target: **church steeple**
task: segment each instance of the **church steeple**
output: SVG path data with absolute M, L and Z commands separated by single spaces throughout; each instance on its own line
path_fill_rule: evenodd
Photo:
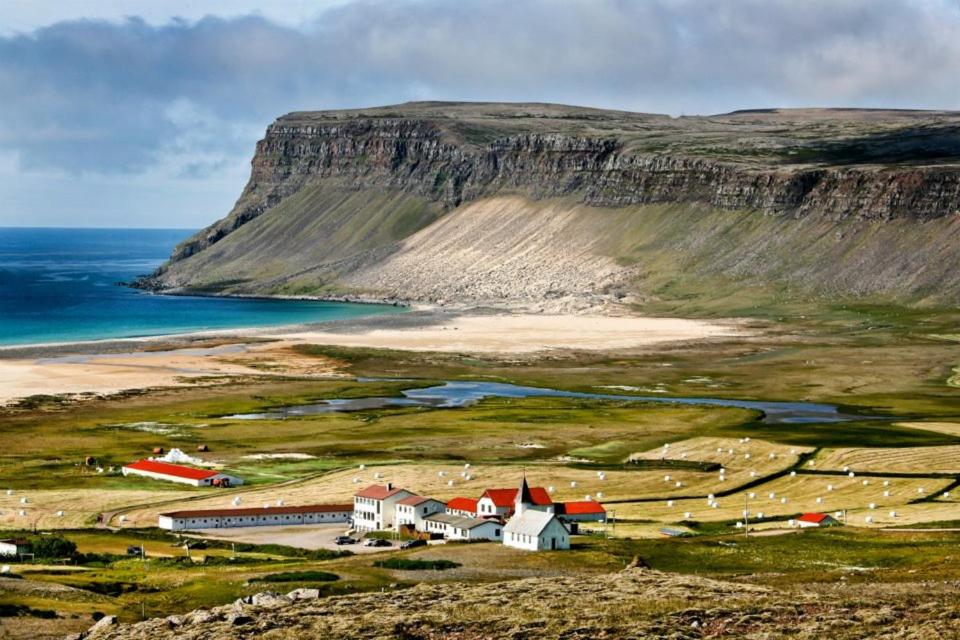
M 514 514 L 517 515 L 521 514 L 525 509 L 533 504 L 532 496 L 524 473 L 520 487 L 515 497 Z

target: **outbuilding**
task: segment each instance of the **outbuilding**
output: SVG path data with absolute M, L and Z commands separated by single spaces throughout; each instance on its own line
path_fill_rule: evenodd
M 212 486 L 225 487 L 243 485 L 243 480 L 238 477 L 225 474 L 216 470 L 202 469 L 164 462 L 157 460 L 143 459 L 122 467 L 122 472 L 124 476 L 132 475 L 186 484 L 199 487 L 204 486 Z
M 602 504 L 593 500 L 559 503 L 555 505 L 555 511 L 559 518 L 568 528 L 574 534 L 578 533 L 578 529 L 579 523 L 586 522 L 606 522 L 607 514 L 605 509 Z
M 275 506 L 260 508 L 248 508 L 193 510 L 187 510 L 165 513 L 159 516 L 158 527 L 173 531 L 240 527 L 346 523 L 350 523 L 353 517 L 353 506 L 349 504 L 329 504 L 327 505 Z
M 801 528 L 839 526 L 840 522 L 830 515 L 821 513 L 806 513 L 795 519 L 795 525 Z
M 23 554 L 30 552 L 30 545 L 28 541 L 24 539 L 5 539 L 0 541 L 0 556 L 9 557 L 19 557 Z

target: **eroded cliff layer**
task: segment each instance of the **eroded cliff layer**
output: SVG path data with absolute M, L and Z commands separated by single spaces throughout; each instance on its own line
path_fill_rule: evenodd
M 880 295 L 905 300 L 954 301 L 960 289 L 957 234 L 960 215 L 960 116 L 951 113 L 838 110 L 759 111 L 712 117 L 681 118 L 548 105 L 421 103 L 367 110 L 292 113 L 277 120 L 257 146 L 250 181 L 230 215 L 180 245 L 169 262 L 141 285 L 157 289 L 229 293 L 349 295 L 469 303 L 521 302 L 552 297 L 585 303 L 643 298 L 668 269 L 835 294 Z

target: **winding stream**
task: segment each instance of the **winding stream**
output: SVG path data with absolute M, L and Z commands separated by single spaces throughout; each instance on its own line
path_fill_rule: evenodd
M 504 383 L 468 381 L 447 381 L 443 385 L 401 391 L 404 397 L 374 397 L 350 399 L 333 399 L 318 403 L 281 407 L 267 412 L 238 414 L 223 417 L 231 419 L 279 419 L 337 412 L 346 412 L 389 407 L 408 407 L 453 408 L 467 406 L 489 397 L 518 398 L 549 397 L 646 402 L 689 405 L 733 407 L 763 412 L 762 422 L 771 424 L 834 423 L 865 419 L 861 416 L 841 413 L 837 406 L 823 403 L 755 401 L 704 397 L 678 397 L 648 396 L 579 392 L 516 385 Z

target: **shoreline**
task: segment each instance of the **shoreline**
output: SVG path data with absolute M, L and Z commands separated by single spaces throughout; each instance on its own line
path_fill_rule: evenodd
M 203 380 L 240 376 L 321 377 L 344 374 L 335 361 L 301 354 L 296 348 L 301 345 L 324 345 L 352 348 L 400 350 L 419 353 L 457 353 L 528 359 L 539 353 L 587 351 L 621 352 L 661 347 L 673 343 L 751 336 L 755 333 L 742 320 L 714 321 L 636 316 L 565 315 L 527 314 L 498 309 L 471 309 L 431 308 L 392 314 L 373 315 L 317 323 L 195 332 L 146 337 L 0 348 L 0 405 L 31 396 L 52 395 L 106 394 L 149 388 L 188 386 Z

